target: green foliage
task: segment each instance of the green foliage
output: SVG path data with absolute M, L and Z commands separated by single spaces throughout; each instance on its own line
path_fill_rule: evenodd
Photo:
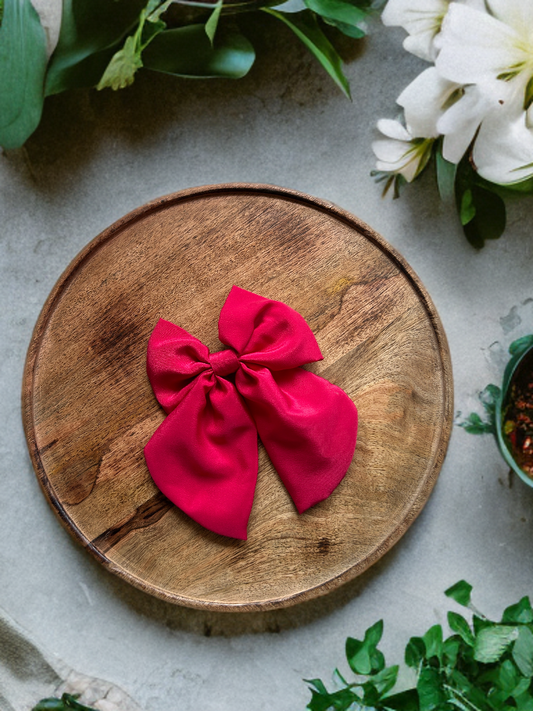
M 506 223 L 506 213 L 505 204 L 498 192 L 497 186 L 481 179 L 472 167 L 468 155 L 458 164 L 455 179 L 455 195 L 457 208 L 465 236 L 472 246 L 482 249 L 487 239 L 498 239 L 503 233 Z
M 64 0 L 61 27 L 58 44 L 52 58 L 47 72 L 45 88 L 46 96 L 74 88 L 96 86 L 110 61 L 128 32 L 138 24 L 140 15 L 146 4 L 145 0 Z
M 479 395 L 480 401 L 484 407 L 487 419 L 483 420 L 478 413 L 472 413 L 464 420 L 457 425 L 461 427 L 467 432 L 471 434 L 485 434 L 490 433 L 496 435 L 497 431 L 497 412 L 501 410 L 502 391 L 498 387 L 490 383 Z
M 88 707 L 82 704 L 77 701 L 78 696 L 74 695 L 65 694 L 62 695 L 61 699 L 55 698 L 49 698 L 41 700 L 31 711 L 97 711 L 91 707 Z
M 311 699 L 307 707 L 311 711 L 347 711 L 364 706 L 380 711 L 493 711 L 533 711 L 533 612 L 529 598 L 525 597 L 505 610 L 499 623 L 474 614 L 472 624 L 453 610 L 448 613 L 448 621 L 452 634 L 444 640 L 441 625 L 432 626 L 422 637 L 411 637 L 405 651 L 405 663 L 417 671 L 416 684 L 411 688 L 394 694 L 398 670 L 398 666 L 386 667 L 383 655 L 377 648 L 384 627 L 380 621 L 366 631 L 363 642 L 349 637 L 346 644 L 346 659 L 355 679 L 348 681 L 338 672 L 338 689 L 330 691 L 320 679 L 308 680 Z M 446 595 L 463 606 L 471 607 L 470 596 L 472 588 L 466 581 L 460 581 L 446 591 Z M 370 662 L 379 657 L 379 664 Z
M 88 87 L 122 89 L 132 84 L 138 71 L 143 68 L 187 78 L 240 78 L 247 74 L 255 60 L 254 48 L 238 27 L 238 16 L 244 12 L 262 21 L 264 11 L 290 28 L 321 64 L 346 96 L 350 97 L 350 87 L 342 69 L 342 59 L 322 29 L 321 22 L 351 37 L 364 37 L 368 18 L 384 3 L 379 0 L 302 0 L 296 13 L 283 10 L 287 1 L 280 3 L 275 0 L 245 0 L 233 3 L 179 0 L 63 0 L 61 26 L 58 44 L 51 58 L 47 59 L 45 33 L 30 0 L 0 0 L 0 145 L 7 149 L 21 146 L 39 124 L 45 97 L 75 88 Z M 176 16 L 184 6 L 188 10 L 185 19 Z
M 533 347 L 533 334 L 519 338 L 510 344 L 509 351 L 511 357 L 506 366 L 503 376 L 501 389 L 491 383 L 480 393 L 479 397 L 488 419 L 484 420 L 476 413 L 471 413 L 464 421 L 456 423 L 471 434 L 483 434 L 490 433 L 494 435 L 501 454 L 508 465 L 522 478 L 530 484 L 530 480 L 513 457 L 509 436 L 514 428 L 514 423 L 505 416 L 509 406 L 511 391 L 514 377 L 523 359 Z M 533 614 L 527 609 L 522 613 L 526 615 Z
M 43 106 L 43 84 L 47 62 L 46 45 L 46 37 L 39 18 L 30 0 L 5 0 L 2 6 L 2 22 L 0 30 L 0 145 L 7 149 L 21 146 L 39 124 Z
M 324 34 L 318 24 L 316 16 L 309 9 L 301 12 L 288 14 L 271 8 L 263 8 L 263 10 L 286 24 L 304 44 L 317 59 L 326 70 L 330 76 L 348 98 L 350 98 L 350 89 L 348 81 L 342 71 L 342 64 L 340 56 Z

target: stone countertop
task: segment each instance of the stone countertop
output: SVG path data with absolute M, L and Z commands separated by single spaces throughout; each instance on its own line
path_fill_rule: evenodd
M 309 54 L 281 28 L 272 29 L 258 43 L 258 62 L 248 77 L 238 81 L 185 81 L 147 73 L 122 92 L 78 91 L 48 99 L 41 126 L 23 149 L 0 155 L 1 278 L 0 405 L 1 428 L 0 605 L 39 640 L 79 672 L 119 683 L 147 711 L 167 709 L 218 711 L 302 710 L 310 697 L 302 678 L 329 678 L 334 667 L 342 663 L 345 636 L 359 636 L 379 617 L 385 620 L 383 648 L 390 663 L 401 661 L 408 637 L 446 619 L 444 589 L 462 577 L 473 583 L 476 605 L 491 616 L 530 591 L 533 574 L 533 491 L 508 473 L 491 437 L 472 437 L 455 427 L 437 486 L 420 517 L 393 550 L 363 576 L 322 599 L 284 610 L 245 614 L 215 614 L 175 607 L 147 596 L 104 570 L 61 528 L 40 491 L 26 449 L 20 414 L 20 390 L 25 354 L 39 311 L 59 275 L 83 246 L 122 215 L 153 198 L 191 186 L 228 182 L 255 182 L 281 185 L 333 201 L 366 221 L 403 254 L 425 284 L 439 312 L 448 336 L 454 369 L 456 410 L 466 413 L 477 408 L 477 391 L 499 378 L 509 342 L 533 330 L 531 199 L 509 205 L 507 234 L 478 253 L 467 244 L 453 211 L 439 201 L 433 175 L 427 174 L 398 201 L 384 200 L 369 174 L 375 165 L 371 147 L 377 119 L 396 115 L 395 98 L 424 65 L 401 49 L 402 33 L 378 26 L 346 67 L 354 98 L 348 102 Z

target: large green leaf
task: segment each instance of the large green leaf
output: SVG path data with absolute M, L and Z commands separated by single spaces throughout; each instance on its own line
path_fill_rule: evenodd
M 346 35 L 356 38 L 361 38 L 366 34 L 365 23 L 368 18 L 368 13 L 350 3 L 343 0 L 305 0 L 305 5 L 311 10 L 323 18 L 325 21 L 334 26 Z
M 213 78 L 218 77 L 239 78 L 247 74 L 255 59 L 255 52 L 250 42 L 241 34 L 235 30 L 217 34 L 217 40 L 213 47 L 203 24 L 196 24 L 161 32 L 144 51 L 142 57 L 145 68 L 179 76 L 193 78 Z
M 63 9 L 61 30 L 57 47 L 52 57 L 46 79 L 46 95 L 52 95 L 71 88 L 96 85 L 121 41 L 137 22 L 147 0 L 63 0 Z
M 498 661 L 511 644 L 517 639 L 519 632 L 518 628 L 513 626 L 497 625 L 482 629 L 476 637 L 474 649 L 474 656 L 476 660 L 487 664 Z
M 20 147 L 39 125 L 44 100 L 43 85 L 47 61 L 46 46 L 46 37 L 38 16 L 30 0 L 5 0 L 0 36 L 0 145 L 7 149 Z
M 348 98 L 351 98 L 349 83 L 342 71 L 342 62 L 340 57 L 318 25 L 315 15 L 309 10 L 296 13 L 287 14 L 271 8 L 262 8 L 263 11 L 275 17 L 283 22 L 292 30 L 324 67 L 334 81 Z

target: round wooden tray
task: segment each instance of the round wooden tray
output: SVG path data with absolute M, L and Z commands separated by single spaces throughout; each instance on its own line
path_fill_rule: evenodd
M 379 235 L 353 216 L 330 203 L 289 190 L 269 186 L 240 184 L 189 189 L 154 201 L 130 213 L 93 240 L 71 264 L 51 292 L 36 326 L 28 352 L 23 388 L 24 425 L 30 453 L 41 487 L 64 525 L 105 567 L 139 588 L 164 599 L 197 608 L 254 610 L 282 607 L 320 595 L 363 572 L 396 543 L 421 510 L 436 481 L 448 444 L 452 414 L 452 381 L 450 359 L 444 331 L 431 300 L 411 268 Z M 224 538 L 203 529 L 173 505 L 155 488 L 144 462 L 143 447 L 165 416 L 153 396 L 145 371 L 146 344 L 159 317 L 178 324 L 218 351 L 217 319 L 232 284 L 290 305 L 304 316 L 316 336 L 325 360 L 308 368 L 343 388 L 355 400 L 360 416 L 358 443 L 350 471 L 330 498 L 299 516 L 261 446 L 258 481 L 247 541 Z

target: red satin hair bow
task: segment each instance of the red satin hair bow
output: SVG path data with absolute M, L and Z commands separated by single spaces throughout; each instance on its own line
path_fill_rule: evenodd
M 298 366 L 323 359 L 315 337 L 302 316 L 288 306 L 233 286 L 219 316 L 219 340 L 229 348 L 214 353 L 181 327 L 160 319 L 148 342 L 147 372 L 156 397 L 168 415 L 145 447 L 146 462 L 155 484 L 169 499 L 201 525 L 219 534 L 245 540 L 256 485 L 258 462 L 258 433 L 273 464 L 300 513 L 329 496 L 343 478 L 352 460 L 356 441 L 357 408 L 342 389 Z

